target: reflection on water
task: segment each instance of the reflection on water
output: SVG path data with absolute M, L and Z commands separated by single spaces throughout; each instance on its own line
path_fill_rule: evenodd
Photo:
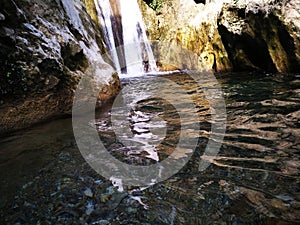
M 202 92 L 188 76 L 179 74 L 163 76 L 185 87 L 187 93 L 193 99 L 199 121 L 186 121 L 199 123 L 200 129 L 196 136 L 192 130 L 182 128 L 180 116 L 176 110 L 183 102 L 174 95 L 174 102 L 164 101 L 164 94 L 159 98 L 140 96 L 136 94 L 138 85 L 131 85 L 132 89 L 122 95 L 124 99 L 135 99 L 136 104 L 131 105 L 131 112 L 125 115 L 126 119 L 111 121 L 111 115 L 117 116 L 122 114 L 122 107 L 111 113 L 109 104 L 97 113 L 95 121 L 91 121 L 91 126 L 95 126 L 103 143 L 113 156 L 126 163 L 140 165 L 154 164 L 165 159 L 171 154 L 175 161 L 191 156 L 187 164 L 177 173 L 167 180 L 144 189 L 125 187 L 123 192 L 119 192 L 110 182 L 94 172 L 83 159 L 77 149 L 73 138 L 70 119 L 56 121 L 33 128 L 29 131 L 16 133 L 12 136 L 1 139 L 0 146 L 1 203 L 0 222 L 11 224 L 179 224 L 293 224 L 300 223 L 300 181 L 299 174 L 300 162 L 299 158 L 300 138 L 299 120 L 300 116 L 300 81 L 294 76 L 284 78 L 279 75 L 249 74 L 225 74 L 218 77 L 225 95 L 227 110 L 227 130 L 222 146 L 217 157 L 201 156 L 210 137 L 210 129 L 213 122 L 211 118 L 213 111 Z M 196 152 L 186 146 L 172 155 L 181 134 L 187 140 L 197 140 Z M 205 171 L 199 172 L 198 167 L 201 158 L 212 163 Z M 127 81 L 127 86 L 132 82 L 143 84 L 145 77 Z M 148 90 L 155 89 L 158 84 L 154 80 Z M 130 130 L 130 134 L 121 131 L 123 126 Z M 157 79 L 153 77 L 147 79 Z

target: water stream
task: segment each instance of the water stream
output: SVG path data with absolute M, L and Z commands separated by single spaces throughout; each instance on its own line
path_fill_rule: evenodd
M 165 159 L 172 154 L 177 143 L 180 133 L 184 133 L 187 139 L 197 139 L 197 145 L 193 155 L 188 147 L 180 149 L 174 157 L 176 161 L 191 155 L 187 164 L 171 178 L 144 189 L 124 186 L 122 191 L 91 169 L 82 157 L 76 146 L 72 132 L 71 119 L 67 118 L 40 125 L 25 131 L 20 131 L 0 139 L 0 175 L 1 179 L 0 220 L 1 224 L 296 224 L 300 222 L 299 154 L 300 140 L 299 118 L 300 110 L 300 81 L 298 75 L 264 74 L 220 74 L 217 77 L 224 92 L 227 110 L 227 128 L 224 140 L 217 157 L 207 159 L 212 164 L 201 173 L 198 169 L 200 158 L 210 137 L 210 130 L 212 123 L 210 106 L 201 91 L 186 74 L 176 74 L 162 76 L 188 88 L 187 93 L 195 103 L 201 131 L 197 136 L 182 128 L 176 107 L 160 98 L 134 95 L 148 81 L 154 86 L 148 87 L 148 93 L 162 85 L 156 76 L 139 77 L 124 80 L 122 85 L 129 87 L 128 91 L 123 93 L 123 98 L 135 100 L 136 104 L 131 105 L 131 113 L 121 120 L 112 121 L 112 103 L 108 103 L 96 112 L 96 118 L 90 124 L 97 129 L 99 136 L 109 152 L 116 158 L 129 164 L 142 165 L 154 164 Z M 121 129 L 129 125 L 132 136 L 124 136 L 122 140 L 116 138 L 115 125 Z M 174 99 L 181 103 L 174 93 Z M 166 85 L 165 92 L 169 90 Z

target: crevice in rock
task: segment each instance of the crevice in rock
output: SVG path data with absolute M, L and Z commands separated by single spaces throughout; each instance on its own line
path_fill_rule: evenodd
M 206 0 L 195 0 L 193 1 L 197 4 L 201 3 L 204 4 L 206 3 Z
M 75 49 L 79 47 L 78 46 L 72 47 L 69 43 L 65 46 L 62 46 L 61 49 L 61 54 L 64 61 L 64 65 L 68 67 L 70 70 L 74 71 L 79 70 L 84 71 L 85 67 L 86 69 L 88 65 L 88 60 L 83 52 L 83 49 L 79 50 Z
M 227 52 L 229 58 L 233 65 L 233 69 L 238 71 L 241 70 L 258 69 L 271 72 L 295 72 L 299 71 L 299 62 L 297 59 L 297 51 L 291 31 L 289 29 L 274 12 L 267 14 L 264 12 L 250 12 L 246 13 L 245 8 L 240 9 L 231 7 L 224 11 L 226 13 L 220 15 L 218 22 L 218 30 L 221 36 L 222 41 Z
M 142 0 L 148 5 L 154 0 Z
M 246 18 L 246 9 L 242 8 L 240 9 L 238 9 L 237 13 L 239 18 L 244 19 Z
M 76 39 L 76 40 L 80 40 L 84 41 L 84 38 L 83 37 L 77 29 L 75 28 L 74 27 L 72 24 L 68 23 L 68 27 L 70 31 L 74 36 Z
M 0 105 L 4 102 L 4 98 L 7 101 L 13 98 L 17 98 L 18 99 L 23 98 L 23 95 L 27 93 L 28 89 L 28 83 L 25 76 L 24 72 L 16 63 L 12 63 L 9 59 L 10 58 L 5 59 L 1 58 L 0 63 L 0 75 L 1 73 L 0 80 Z
M 296 48 L 294 44 L 294 42 L 292 38 L 288 32 L 286 27 L 276 18 L 277 19 L 278 27 L 278 34 L 279 40 L 282 46 L 287 54 L 288 60 L 290 62 L 289 67 L 291 68 L 289 68 L 291 72 L 298 72 L 300 69 L 300 64 L 297 60 L 296 53 Z
M 218 25 L 218 30 L 221 36 L 222 41 L 227 52 L 230 60 L 232 62 L 234 70 L 238 71 L 243 70 L 249 70 L 259 69 L 267 71 L 272 71 L 272 72 L 276 71 L 276 68 L 272 61 L 272 60 L 268 52 L 268 48 L 266 44 L 263 40 L 258 39 L 254 39 L 249 35 L 244 33 L 240 35 L 229 32 L 226 27 L 222 25 Z
M 269 53 L 272 58 L 273 62 L 276 66 L 278 71 L 285 71 L 294 72 L 299 70 L 299 64 L 296 58 L 296 51 L 293 38 L 289 35 L 288 28 L 283 23 L 276 15 L 272 14 L 266 15 L 262 13 L 257 14 L 250 14 L 249 17 L 252 28 L 255 32 L 256 38 L 258 40 L 264 40 L 267 45 L 268 45 L 268 49 Z

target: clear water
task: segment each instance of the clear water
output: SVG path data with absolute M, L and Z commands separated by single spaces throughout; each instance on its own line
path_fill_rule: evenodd
M 123 95 L 124 99 L 132 99 L 138 103 L 132 106 L 132 111 L 121 120 L 111 121 L 111 102 L 100 109 L 91 125 L 96 127 L 102 141 L 113 156 L 126 163 L 140 165 L 152 164 L 167 158 L 174 150 L 181 131 L 189 138 L 198 138 L 196 150 L 184 168 L 167 180 L 144 189 L 137 189 L 133 187 L 127 187 L 121 192 L 108 181 L 93 171 L 81 156 L 72 134 L 71 119 L 58 120 L 0 138 L 0 172 L 1 182 L 0 217 L 1 224 L 157 224 L 300 224 L 300 178 L 299 174 L 300 162 L 299 158 L 300 136 L 299 122 L 300 108 L 300 81 L 298 75 L 238 74 L 219 74 L 218 79 L 224 91 L 227 109 L 227 128 L 224 141 L 217 157 L 209 159 L 211 164 L 205 171 L 199 172 L 198 167 L 200 158 L 210 137 L 211 117 L 212 112 L 200 89 L 185 74 L 171 74 L 163 77 L 188 88 L 188 93 L 195 102 L 200 126 L 199 137 L 182 129 L 176 108 L 182 102 L 174 96 L 177 103 L 173 105 L 160 98 L 152 98 L 146 95 L 135 95 L 147 78 L 153 86 L 149 87 L 148 91 L 155 90 L 157 85 L 163 85 L 155 81 L 157 77 L 144 77 L 132 78 L 124 81 L 124 87 L 132 87 Z M 133 136 L 124 135 L 122 141 L 116 138 L 115 126 L 121 128 L 129 125 Z M 192 152 L 183 149 L 174 157 L 179 160 Z

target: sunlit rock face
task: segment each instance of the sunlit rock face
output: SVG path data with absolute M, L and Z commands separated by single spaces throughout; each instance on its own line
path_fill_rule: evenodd
M 59 0 L 55 1 L 49 0 L 34 0 L 30 1 L 22 0 L 17 1 L 9 0 L 3 0 L 0 12 L 0 74 L 0 113 L 1 117 L 0 132 L 4 132 L 25 127 L 37 122 L 70 113 L 74 94 L 79 80 L 83 77 L 90 77 L 91 87 L 99 90 L 100 99 L 104 100 L 117 93 L 119 86 L 118 76 L 113 76 L 113 68 L 106 63 L 101 55 L 106 49 L 95 13 L 95 7 L 92 0 Z M 101 67 L 111 71 L 109 76 L 101 74 Z
M 162 41 L 168 43 L 175 43 L 181 45 L 181 46 L 190 50 L 199 55 L 199 67 L 203 70 L 210 70 L 214 69 L 220 71 L 226 71 L 231 69 L 231 63 L 229 62 L 227 53 L 223 45 L 217 29 L 217 17 L 216 13 L 210 14 L 210 10 L 214 8 L 208 8 L 202 3 L 197 3 L 192 0 L 174 0 L 172 1 L 163 1 L 162 7 L 158 10 L 156 12 L 149 7 L 142 1 L 140 1 L 141 8 L 148 31 L 149 39 Z M 161 50 L 161 54 L 165 54 L 163 50 Z
M 206 1 L 180 0 L 162 1 L 162 6 L 154 10 L 149 7 L 151 1 L 144 1 L 140 0 L 140 4 L 150 39 L 168 42 L 174 42 L 196 53 L 199 57 L 199 68 L 203 70 L 208 70 L 223 71 L 234 70 L 238 71 L 245 70 L 257 70 L 287 72 L 295 72 L 299 71 L 300 54 L 299 35 L 299 18 L 300 12 L 299 5 L 299 0 L 280 1 L 270 0 L 265 1 L 259 0 L 244 0 L 234 1 L 230 0 L 216 1 Z M 161 54 L 165 54 L 162 49 Z

